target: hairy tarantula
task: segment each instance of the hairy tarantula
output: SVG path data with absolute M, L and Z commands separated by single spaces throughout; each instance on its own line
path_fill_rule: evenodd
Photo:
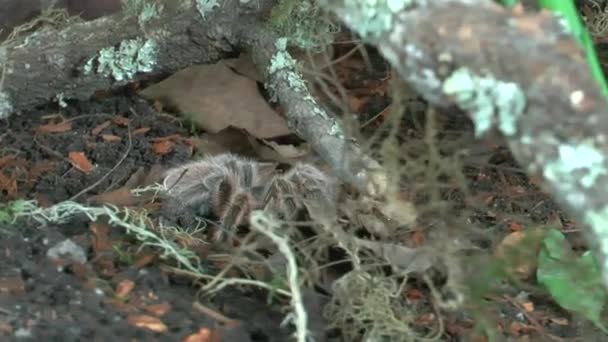
M 309 210 L 313 207 L 318 208 L 331 209 L 335 201 L 335 180 L 311 164 L 298 163 L 285 173 L 277 173 L 277 164 L 259 162 L 228 153 L 204 158 L 166 171 L 163 185 L 166 190 L 165 211 L 172 215 L 179 215 L 183 213 L 205 216 L 213 215 L 219 219 L 220 228 L 214 236 L 216 240 L 221 239 L 241 225 L 247 224 L 251 210 L 262 209 L 269 210 L 281 218 L 290 220 L 303 210 Z

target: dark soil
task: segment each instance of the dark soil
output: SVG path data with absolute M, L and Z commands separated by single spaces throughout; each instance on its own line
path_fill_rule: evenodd
M 42 341 L 181 341 L 207 327 L 214 335 L 209 339 L 190 339 L 194 341 L 288 341 L 288 332 L 279 326 L 285 314 L 270 309 L 263 294 L 237 292 L 229 289 L 201 304 L 213 311 L 222 312 L 239 324 L 224 324 L 193 305 L 198 299 L 197 287 L 191 279 L 181 279 L 162 270 L 158 263 L 149 263 L 142 266 L 121 262 L 118 254 L 111 250 L 106 262 L 92 251 L 98 235 L 92 233 L 92 223 L 86 219 L 75 219 L 67 224 L 42 226 L 35 222 L 21 222 L 17 225 L 1 227 L 0 249 L 4 258 L 0 270 L 0 340 Z M 54 112 L 49 108 L 15 117 L 0 124 L 2 157 L 12 156 L 9 163 L 0 168 L 5 179 L 16 179 L 12 187 L 3 184 L 0 203 L 16 199 L 36 199 L 43 205 L 50 205 L 70 198 L 99 181 L 115 167 L 128 149 L 125 159 L 104 179 L 76 200 L 83 200 L 119 187 L 141 168 L 148 171 L 155 165 L 170 166 L 191 158 L 193 148 L 187 144 L 174 144 L 171 152 L 164 155 L 152 152 L 153 138 L 175 135 L 188 138 L 189 132 L 173 118 L 159 115 L 145 102 L 129 95 L 122 95 L 103 100 L 71 104 L 61 112 L 66 120 L 71 120 L 72 126 L 67 132 L 48 134 L 35 134 L 35 129 L 47 123 L 41 116 Z M 64 259 L 58 260 L 47 257 L 47 250 L 69 238 L 86 252 L 89 261 L 83 264 Z M 83 152 L 94 166 L 91 174 L 86 174 L 74 167 L 66 157 L 73 151 Z M 122 285 L 133 281 L 134 288 L 126 297 L 117 296 L 117 291 Z M 130 240 L 119 231 L 110 231 L 110 241 Z M 155 317 L 167 327 L 161 332 L 154 332 Z M 97 135 L 91 132 L 106 121 L 112 122 Z M 112 142 L 102 138 L 103 134 L 121 137 L 120 141 Z M 144 134 L 133 134 L 138 128 L 150 128 Z M 136 327 L 136 322 L 144 322 L 145 327 Z M 166 313 L 158 307 L 167 307 Z M 131 131 L 131 147 L 128 140 Z
M 92 222 L 85 218 L 74 218 L 71 222 L 60 225 L 42 225 L 36 222 L 20 221 L 16 224 L 0 227 L 0 247 L 4 260 L 0 268 L 0 340 L 81 341 L 289 341 L 292 332 L 281 324 L 287 314 L 274 302 L 269 302 L 269 293 L 226 288 L 211 298 L 201 298 L 195 280 L 171 272 L 152 250 L 140 249 L 136 241 L 122 231 L 103 222 Z M 159 170 L 192 159 L 196 149 L 189 139 L 199 135 L 173 116 L 159 114 L 149 103 L 131 94 L 121 93 L 86 102 L 70 103 L 66 108 L 46 107 L 0 123 L 0 203 L 20 199 L 35 199 L 42 207 L 71 199 L 85 203 L 132 183 L 140 184 Z M 469 149 L 470 158 L 466 158 L 464 167 L 469 184 L 484 205 L 474 212 L 458 215 L 468 217 L 467 223 L 494 228 L 484 233 L 480 246 L 490 248 L 513 229 L 513 224 L 568 224 L 552 201 L 531 183 L 504 149 Z M 589 328 L 589 324 L 577 326 L 575 318 L 559 308 L 545 293 L 532 291 L 529 298 L 535 305 L 534 312 L 527 313 L 511 299 L 521 295 L 521 289 L 506 288 L 500 297 L 488 298 L 487 309 L 493 327 L 509 337 L 543 340 L 559 337 L 572 341 Z M 467 341 L 477 322 L 466 312 L 445 312 L 446 335 L 450 341 Z M 85 252 L 86 262 L 78 262 L 68 257 L 58 259 L 47 256 L 48 251 L 66 241 L 76 242 L 76 249 Z M 318 306 L 309 313 L 313 332 L 322 332 L 325 325 Z M 74 152 L 81 152 L 92 163 L 91 173 L 83 172 L 70 156 Z M 413 127 L 425 127 L 409 114 L 402 129 L 413 137 L 417 134 Z M 442 123 L 446 132 L 462 130 L 468 125 L 466 120 Z M 444 194 L 456 209 L 466 206 L 457 192 Z M 428 294 L 428 290 L 419 282 L 410 286 Z M 434 316 L 420 315 L 421 329 L 425 330 L 424 321 Z M 371 112 L 378 112 L 387 104 L 381 101 Z M 571 242 L 580 241 L 580 234 L 569 234 Z M 60 131 L 52 133 L 39 131 L 50 127 Z M 61 113 L 61 117 L 47 117 L 52 113 Z M 431 305 L 424 305 L 425 310 L 433 312 Z M 453 112 L 443 117 L 458 118 Z M 460 147 L 447 143 L 454 151 Z M 449 132 L 438 137 L 448 139 Z

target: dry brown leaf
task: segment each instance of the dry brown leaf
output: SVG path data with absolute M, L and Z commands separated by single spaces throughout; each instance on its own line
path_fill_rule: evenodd
M 122 187 L 115 190 L 109 192 L 103 193 L 91 197 L 87 200 L 93 204 L 111 204 L 119 207 L 136 205 L 139 201 L 139 199 L 131 193 L 130 189 L 126 187 Z
M 51 123 L 40 126 L 38 126 L 35 130 L 35 132 L 39 134 L 60 133 L 66 132 L 71 130 L 72 128 L 72 122 L 70 121 L 63 121 L 59 123 Z
M 153 102 L 153 106 L 156 111 L 160 113 L 164 110 L 162 102 L 161 102 L 157 100 Z
M 21 277 L 22 276 L 11 276 L 5 277 L 0 278 L 0 293 L 9 293 L 18 295 L 25 293 L 25 283 Z
M 93 263 L 98 271 L 104 276 L 112 276 L 116 273 L 114 256 L 113 253 L 108 253 L 113 249 L 113 245 L 109 238 L 109 232 L 110 228 L 108 225 L 100 223 L 91 223 L 89 228 L 93 234 L 93 243 L 94 259 Z
M 33 165 L 29 168 L 28 169 L 28 173 L 27 178 L 29 182 L 35 182 L 38 178 L 47 173 L 51 171 L 55 168 L 55 162 L 49 161 L 42 161 Z
M 258 82 L 263 83 L 264 81 L 263 77 L 259 73 L 249 54 L 241 53 L 238 58 L 230 59 L 226 59 L 222 61 L 224 63 L 237 72 L 237 73 L 247 77 Z
M 14 155 L 7 155 L 1 158 L 0 159 L 0 168 L 2 168 L 6 166 L 6 165 L 10 165 L 16 158 L 16 156 Z
M 250 142 L 249 137 L 245 131 L 230 127 L 216 133 L 204 134 L 197 144 L 198 149 L 207 155 L 215 155 L 230 152 L 249 157 L 258 157 Z
M 118 142 L 122 140 L 123 139 L 119 136 L 114 135 L 110 134 L 103 134 L 101 136 L 104 141 L 111 142 Z
M 70 152 L 68 157 L 72 165 L 77 169 L 85 173 L 85 174 L 89 174 L 92 170 L 93 166 L 86 156 L 83 152 Z
M 565 326 L 569 324 L 569 320 L 566 318 L 553 317 L 548 319 L 554 324 Z
M 120 126 L 126 126 L 129 124 L 130 120 L 130 119 L 121 116 L 117 116 L 113 118 L 112 117 L 112 122 Z
M 526 279 L 533 275 L 537 266 L 537 255 L 541 247 L 544 234 L 543 230 L 539 229 L 529 229 L 511 232 L 498 245 L 494 254 L 505 261 L 508 273 L 521 279 Z
M 152 142 L 171 141 L 178 141 L 183 138 L 179 135 L 177 134 L 173 134 L 171 135 L 170 135 L 162 137 L 155 137 L 151 139 Z
M 133 265 L 137 268 L 142 268 L 148 265 L 154 261 L 155 259 L 156 261 L 157 254 L 149 252 L 145 253 L 145 254 L 138 256 L 137 260 L 135 261 Z
M 123 280 L 117 285 L 115 293 L 117 297 L 123 299 L 127 297 L 133 290 L 135 288 L 135 284 L 132 280 L 126 279 L 124 280 Z
M 127 322 L 131 325 L 140 328 L 147 329 L 151 331 L 158 332 L 164 332 L 168 329 L 166 325 L 159 319 L 153 316 L 145 315 L 131 315 L 127 317 Z
M 423 232 L 418 230 L 416 231 L 414 231 L 411 235 L 411 239 L 415 247 L 421 247 L 425 244 L 426 240 L 426 238 Z
M 224 63 L 219 64 L 194 66 L 178 72 L 167 79 L 144 90 L 141 94 L 148 99 L 164 101 L 166 105 L 173 107 L 202 128 L 211 133 L 216 133 L 230 126 L 244 129 L 257 138 L 269 138 L 291 134 L 284 119 L 273 110 L 260 94 L 255 81 L 234 72 Z
M 310 152 L 310 147 L 308 144 L 304 144 L 297 146 L 289 144 L 281 145 L 273 141 L 269 141 L 263 140 L 263 143 L 270 147 L 275 151 L 281 156 L 288 159 L 292 159 L 304 157 L 306 155 Z
M 156 154 L 163 155 L 167 154 L 173 150 L 173 145 L 174 147 L 175 143 L 169 140 L 162 140 L 164 141 L 159 141 L 153 144 L 152 149 Z
M 263 160 L 274 161 L 291 164 L 302 159 L 307 156 L 311 150 L 308 144 L 303 144 L 299 146 L 289 145 L 281 145 L 271 141 L 262 140 L 262 142 L 258 142 L 254 137 L 249 136 L 248 139 L 256 154 Z
M 534 303 L 529 301 L 521 303 L 521 307 L 527 312 L 529 313 L 534 311 Z
M 169 303 L 165 302 L 163 303 L 148 305 L 147 304 L 144 308 L 145 311 L 155 316 L 160 317 L 162 316 L 171 309 L 171 305 Z
M 136 129 L 132 131 L 132 135 L 144 134 L 148 132 L 152 128 L 148 127 L 143 127 Z
M 201 328 L 195 333 L 188 336 L 183 339 L 183 342 L 211 342 L 212 340 L 212 333 L 209 329 L 205 328 Z
M 107 120 L 93 128 L 91 132 L 92 135 L 97 135 L 106 128 L 110 126 L 112 122 L 109 120 Z

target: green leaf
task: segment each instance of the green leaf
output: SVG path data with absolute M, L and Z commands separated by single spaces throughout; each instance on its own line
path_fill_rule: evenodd
M 589 251 L 578 257 L 574 254 L 562 233 L 557 230 L 552 229 L 547 234 L 543 242 L 543 246 L 539 254 L 538 262 L 537 279 L 550 293 L 559 305 L 565 309 L 581 314 L 607 334 L 608 330 L 601 320 L 600 316 L 608 295 L 602 284 L 600 271 L 595 260 Z

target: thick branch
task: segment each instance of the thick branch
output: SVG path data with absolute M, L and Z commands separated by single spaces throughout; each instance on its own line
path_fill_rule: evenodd
M 392 7 L 380 0 L 373 12 L 364 1 L 342 0 L 326 4 L 347 23 L 369 41 L 376 44 L 402 77 L 410 82 L 427 99 L 439 106 L 457 105 L 469 113 L 479 136 L 493 130 L 502 133 L 508 140 L 511 149 L 520 164 L 526 166 L 530 174 L 539 174 L 558 202 L 586 227 L 591 234 L 590 241 L 595 242 L 602 261 L 605 280 L 608 285 L 608 148 L 608 123 L 607 102 L 589 71 L 582 51 L 556 19 L 546 13 L 531 15 L 510 12 L 488 1 L 455 0 L 449 1 L 412 1 L 400 8 Z
M 386 190 L 387 182 L 386 176 L 383 170 L 377 162 L 364 153 L 356 143 L 345 137 L 342 125 L 333 114 L 328 112 L 314 99 L 300 73 L 295 62 L 286 50 L 285 42 L 271 31 L 267 30 L 260 23 L 253 22 L 243 25 L 240 38 L 246 49 L 250 50 L 258 70 L 264 75 L 271 90 L 280 103 L 286 110 L 287 121 L 290 129 L 311 144 L 312 148 L 325 160 L 342 179 L 354 185 L 366 193 L 372 195 L 380 195 Z
M 364 154 L 358 146 L 344 136 L 339 122 L 313 99 L 294 65 L 278 68 L 276 72 L 268 73 L 272 59 L 282 53 L 288 54 L 275 46 L 278 37 L 271 33 L 262 17 L 275 2 L 271 0 L 250 1 L 228 0 L 202 14 L 195 1 L 150 1 L 146 4 L 155 4 L 152 11 L 142 8 L 85 23 L 75 24 L 61 31 L 43 31 L 4 46 L 5 56 L 0 53 L 0 62 L 5 59 L 6 67 L 3 86 L 0 90 L 0 117 L 54 100 L 89 98 L 96 90 L 116 87 L 151 73 L 169 73 L 193 64 L 214 62 L 235 52 L 237 47 L 244 47 L 252 52 L 258 66 L 276 92 L 276 96 L 286 110 L 288 123 L 294 132 L 309 142 L 313 148 L 336 172 L 340 178 L 371 194 L 383 193 L 387 181 L 378 163 Z M 299 77 L 301 87 L 293 87 Z
M 235 22 L 262 13 L 272 1 L 265 1 L 265 6 L 245 8 L 236 0 L 222 1 L 222 6 L 214 8 L 203 14 L 196 6 L 196 1 L 157 1 L 155 7 L 137 8 L 131 13 L 121 13 L 88 22 L 74 24 L 62 30 L 43 30 L 0 47 L 0 65 L 4 65 L 4 77 L 0 87 L 0 118 L 5 117 L 15 111 L 22 111 L 53 100 L 72 99 L 88 99 L 96 90 L 112 88 L 140 78 L 149 73 L 169 73 L 196 63 L 213 63 L 233 53 Z M 105 61 L 100 55 L 106 52 Z

